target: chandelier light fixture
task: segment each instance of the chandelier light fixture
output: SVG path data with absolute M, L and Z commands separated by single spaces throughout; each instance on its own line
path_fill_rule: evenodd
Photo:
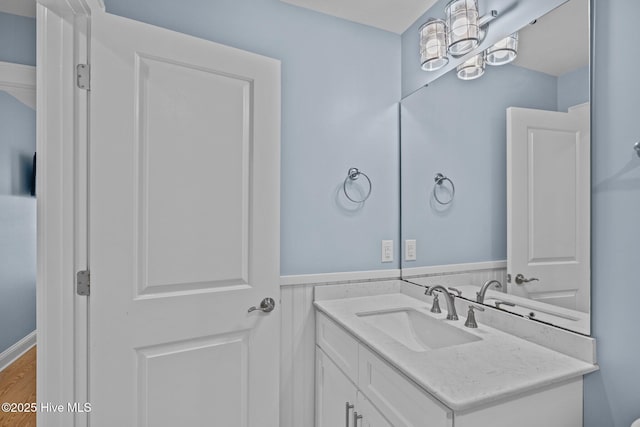
M 445 21 L 438 19 L 430 19 L 420 27 L 420 40 L 421 68 L 426 71 L 434 71 L 439 69 L 446 65 L 449 61 L 447 54 L 448 44 L 447 45 L 446 26 Z
M 476 79 L 480 77 L 484 74 L 485 68 L 485 56 L 484 52 L 479 54 L 472 57 L 465 61 L 457 67 L 457 75 L 459 79 L 466 80 L 472 80 Z
M 463 57 L 478 47 L 486 35 L 486 26 L 499 15 L 495 9 L 485 16 L 479 16 L 478 7 L 478 0 L 452 0 L 445 6 L 445 19 L 439 19 L 431 18 L 420 27 L 420 60 L 421 68 L 426 71 L 435 71 L 441 69 L 449 63 L 450 57 L 457 58 Z M 468 58 L 461 64 L 457 66 L 457 76 L 464 80 L 473 80 L 484 74 L 486 64 L 496 66 L 508 64 L 516 58 L 518 51 L 518 33 L 516 32 L 502 39 L 483 52 Z
M 477 0 L 453 0 L 446 6 L 445 10 L 447 30 L 447 34 L 449 42 L 448 51 L 452 56 L 461 56 L 468 53 L 477 47 L 480 42 L 481 33 L 478 21 L 479 19 Z
M 504 65 L 514 61 L 517 55 L 518 43 L 518 34 L 517 32 L 499 41 L 486 50 L 486 60 L 487 64 L 495 66 Z

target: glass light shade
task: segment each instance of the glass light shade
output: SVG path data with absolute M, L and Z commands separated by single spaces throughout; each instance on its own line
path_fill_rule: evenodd
M 518 33 L 515 33 L 499 41 L 486 50 L 486 61 L 489 65 L 500 66 L 511 62 L 517 57 L 518 41 Z
M 420 35 L 420 46 L 421 66 L 424 71 L 434 71 L 440 69 L 448 63 L 449 59 L 447 55 L 446 24 L 442 19 L 432 19 L 421 26 L 419 31 Z
M 457 75 L 459 79 L 466 80 L 472 80 L 478 78 L 484 74 L 485 66 L 484 53 L 481 53 L 470 58 L 457 67 Z
M 479 16 L 478 11 L 477 0 L 453 0 L 445 8 L 447 30 L 448 44 L 449 42 L 448 51 L 452 56 L 461 56 L 469 52 L 478 46 L 480 39 L 480 29 L 478 23 Z

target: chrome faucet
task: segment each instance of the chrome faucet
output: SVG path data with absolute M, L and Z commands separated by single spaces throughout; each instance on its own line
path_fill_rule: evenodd
M 483 286 L 481 287 L 480 291 L 476 293 L 477 297 L 477 299 L 476 299 L 478 303 L 483 303 L 484 301 L 485 295 L 488 289 L 491 285 L 496 284 L 496 289 L 501 289 L 502 287 L 501 283 L 497 280 L 490 280 L 486 282 L 485 282 Z
M 439 290 L 445 297 L 446 302 L 447 306 L 447 311 L 448 311 L 446 319 L 449 320 L 458 320 L 458 317 L 455 306 L 455 295 L 449 292 L 444 286 L 440 285 L 434 285 L 436 286 L 431 286 L 425 291 L 425 295 L 433 296 L 433 291 Z

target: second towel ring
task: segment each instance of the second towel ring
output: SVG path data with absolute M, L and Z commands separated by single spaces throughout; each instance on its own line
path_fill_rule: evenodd
M 437 202 L 442 205 L 446 205 L 450 204 L 453 200 L 455 195 L 455 186 L 451 179 L 447 177 L 440 173 L 437 173 L 434 178 L 435 184 L 433 190 L 433 196 L 436 201 Z M 444 181 L 448 181 L 451 185 L 451 195 L 449 201 L 443 201 L 437 197 L 437 190 L 438 186 L 443 184 Z
M 356 168 L 350 168 L 346 177 L 343 184 L 343 190 L 346 197 L 351 201 L 355 203 L 362 203 L 368 199 L 371 194 L 372 190 L 372 185 L 371 181 L 367 175 Z M 348 193 L 347 188 L 346 189 L 348 180 L 354 181 L 358 179 L 361 175 L 365 177 L 368 183 L 369 187 L 368 191 L 364 197 L 360 200 L 355 199 L 351 197 Z

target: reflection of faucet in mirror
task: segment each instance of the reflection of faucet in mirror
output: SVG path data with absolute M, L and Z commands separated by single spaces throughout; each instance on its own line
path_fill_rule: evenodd
M 497 280 L 490 280 L 486 282 L 485 282 L 483 286 L 481 287 L 480 291 L 476 293 L 477 298 L 476 299 L 478 303 L 483 303 L 484 301 L 485 296 L 486 292 L 491 285 L 495 284 L 497 289 L 502 289 L 502 287 L 501 283 Z
M 445 297 L 446 302 L 447 306 L 447 311 L 448 311 L 446 319 L 449 320 L 458 320 L 458 316 L 456 311 L 454 298 L 456 297 L 443 286 L 441 285 L 434 285 L 436 286 L 431 286 L 425 291 L 425 295 L 433 296 L 433 291 L 438 291 L 442 292 Z
M 496 300 L 495 305 L 496 308 L 504 310 L 501 306 L 503 305 L 513 307 L 515 307 L 515 304 L 510 302 L 502 301 L 497 301 Z

